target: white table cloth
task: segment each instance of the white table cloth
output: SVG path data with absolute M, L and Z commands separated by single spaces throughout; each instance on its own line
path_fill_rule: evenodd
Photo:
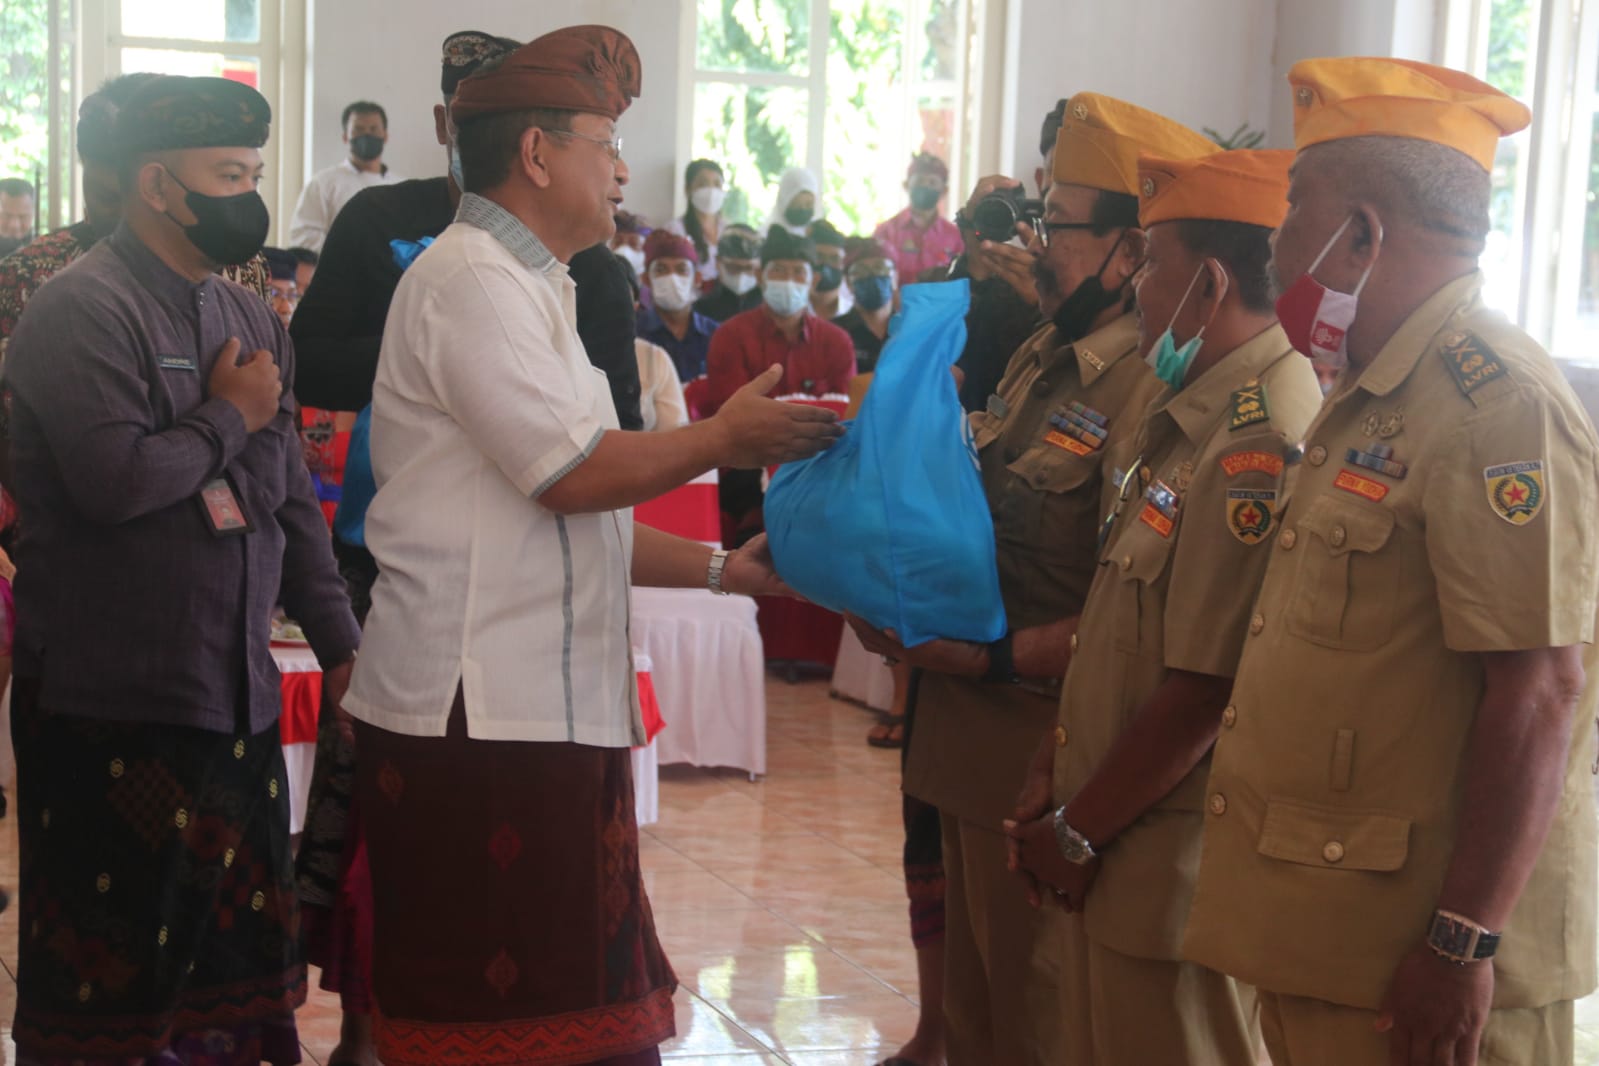
M 706 767 L 737 767 L 755 776 L 766 772 L 765 660 L 753 600 L 742 596 L 721 597 L 704 590 L 634 588 L 633 595 L 632 639 L 653 663 L 652 675 L 665 725 L 655 744 L 660 765 L 683 763 Z
M 290 803 L 290 832 L 295 835 L 302 831 L 307 807 L 316 747 L 313 737 L 309 742 L 291 743 L 282 746 L 287 773 Z M 284 674 L 319 673 L 320 667 L 314 654 L 308 647 L 280 646 L 276 644 L 270 649 L 280 672 Z
M 290 807 L 290 833 L 302 833 L 307 810 L 316 746 L 314 742 L 284 744 L 283 748 L 288 780 Z M 658 822 L 658 768 L 656 746 L 632 750 L 636 818 L 640 827 Z M 320 672 L 320 668 L 310 648 L 274 646 L 271 651 L 279 669 L 283 674 Z M 635 669 L 642 674 L 652 670 L 652 658 L 635 650 Z
M 892 670 L 884 662 L 881 656 L 868 652 L 850 627 L 845 625 L 831 684 L 831 692 L 835 697 L 860 703 L 871 709 L 885 712 L 892 709 L 894 689 Z

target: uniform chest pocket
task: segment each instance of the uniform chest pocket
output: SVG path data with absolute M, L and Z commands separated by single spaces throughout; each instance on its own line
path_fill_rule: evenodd
M 1034 490 L 1045 493 L 1062 494 L 1077 490 L 1090 481 L 1099 469 L 1099 457 L 1097 453 L 1079 454 L 1073 450 L 1040 440 L 1006 467 Z
M 1175 528 L 1169 537 L 1163 535 L 1140 518 L 1146 501 L 1135 499 L 1128 502 L 1128 508 L 1137 508 L 1130 522 L 1124 519 L 1125 529 L 1110 545 L 1102 564 L 1113 568 L 1117 578 L 1115 619 L 1117 647 L 1123 651 L 1159 658 L 1163 652 L 1163 608 L 1164 590 L 1160 584 L 1169 566 L 1177 534 Z
M 1392 631 L 1396 588 L 1400 578 L 1400 553 L 1391 542 L 1396 518 L 1391 510 L 1323 495 L 1308 503 L 1294 523 L 1299 554 L 1297 576 L 1288 609 L 1288 629 L 1292 634 L 1319 645 L 1356 651 L 1371 651 L 1387 643 Z

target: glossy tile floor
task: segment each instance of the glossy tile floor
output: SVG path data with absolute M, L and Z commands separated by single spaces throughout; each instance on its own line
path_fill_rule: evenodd
M 641 854 L 660 933 L 683 985 L 677 997 L 678 1037 L 662 1051 L 670 1063 L 715 1066 L 792 1063 L 802 1066 L 873 1064 L 895 1051 L 914 1029 L 916 986 L 900 872 L 898 754 L 867 748 L 863 736 L 873 718 L 858 707 L 829 700 L 825 681 L 792 684 L 769 682 L 769 774 L 756 784 L 739 772 L 668 768 L 661 773 L 661 823 L 645 831 Z M 337 999 L 316 989 L 298 1019 L 308 1063 L 324 1064 L 338 1036 Z M 15 907 L 0 915 L 0 1065 L 15 1061 L 8 1028 L 14 1004 L 17 925 Z M 1599 1066 L 1599 995 L 1578 1004 L 1578 1066 Z M 15 822 L 0 822 L 0 886 L 16 886 Z

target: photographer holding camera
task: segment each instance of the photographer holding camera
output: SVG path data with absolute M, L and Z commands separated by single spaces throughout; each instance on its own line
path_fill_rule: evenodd
M 977 235 L 972 213 L 998 189 L 1008 189 L 1017 202 L 1024 198 L 1021 183 L 1006 177 L 994 176 L 981 179 L 956 218 L 966 250 L 950 267 L 951 278 L 969 277 L 972 283 L 972 301 L 967 320 L 969 342 L 958 364 L 965 378 L 960 391 L 962 405 L 968 412 L 983 410 L 1017 348 L 1043 324 L 1031 272 L 1032 258 L 1025 247 L 1007 243 L 1009 235 L 991 243 L 992 247 L 984 248 L 984 239 Z M 1035 169 L 1034 182 L 1041 198 L 1048 190 L 1055 143 L 1067 101 L 1062 98 L 1043 121 L 1040 149 L 1043 164 Z

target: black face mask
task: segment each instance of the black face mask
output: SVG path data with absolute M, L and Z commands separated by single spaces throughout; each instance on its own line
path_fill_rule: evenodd
M 1080 284 L 1062 303 L 1051 318 L 1063 340 L 1074 344 L 1088 334 L 1096 317 L 1107 308 L 1118 302 L 1122 297 L 1122 290 L 1106 291 L 1100 277 L 1121 244 L 1120 236 L 1103 261 L 1099 270 Z
M 843 273 L 840 267 L 828 265 L 820 265 L 817 269 L 817 277 L 816 288 L 818 292 L 826 293 L 836 291 L 841 287 L 843 280 Z
M 349 143 L 351 152 L 360 160 L 368 162 L 378 159 L 382 154 L 385 145 L 384 138 L 374 135 L 361 135 L 352 137 Z
M 936 207 L 942 195 L 942 190 L 936 187 L 921 185 L 910 187 L 910 202 L 913 208 L 918 211 L 928 211 Z
M 803 226 L 809 223 L 814 217 L 814 208 L 790 207 L 784 213 L 785 220 L 792 226 Z
M 167 217 L 182 229 L 193 246 L 213 261 L 224 266 L 243 264 L 258 254 L 264 245 L 270 226 L 270 215 L 264 200 L 255 190 L 226 197 L 218 197 L 194 192 L 168 171 L 169 177 L 186 192 L 185 203 L 196 219 L 196 223 L 185 225 L 167 212 Z

